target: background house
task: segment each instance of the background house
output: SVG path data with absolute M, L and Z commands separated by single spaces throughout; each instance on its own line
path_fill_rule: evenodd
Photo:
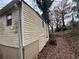
M 27 3 L 23 1 L 21 2 L 18 0 L 14 0 L 10 2 L 10 3 L 0 10 L 0 59 L 20 59 L 21 56 L 20 55 L 21 50 L 19 49 L 23 48 L 22 49 L 23 54 L 22 54 L 24 57 L 24 59 L 34 59 L 42 49 L 48 40 L 49 39 L 48 26 L 44 20 L 40 17 L 38 13 L 31 8 Z

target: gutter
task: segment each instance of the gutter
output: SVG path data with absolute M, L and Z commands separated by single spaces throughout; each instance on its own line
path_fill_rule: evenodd
M 18 21 L 19 27 L 18 31 L 19 35 L 19 59 L 24 59 L 24 52 L 23 41 L 22 28 L 22 0 L 20 2 L 20 4 L 18 4 L 19 12 L 19 23 Z

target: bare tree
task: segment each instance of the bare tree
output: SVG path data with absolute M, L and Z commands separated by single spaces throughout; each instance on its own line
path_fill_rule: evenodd
M 57 10 L 55 6 L 53 10 L 50 10 L 49 17 L 50 15 L 49 20 L 50 18 L 50 22 L 51 28 L 52 26 L 55 27 L 56 31 L 59 31 L 59 29 L 61 26 L 61 16 L 57 11 Z
M 65 25 L 65 18 L 67 18 L 70 17 L 71 15 L 66 15 L 72 12 L 72 3 L 67 0 L 64 0 L 59 3 L 58 5 L 54 7 L 52 10 L 50 10 L 50 17 L 49 18 L 50 19 L 50 24 L 52 22 L 52 23 L 55 23 L 55 24 L 57 31 L 59 31 L 59 28 L 62 28 L 62 30 L 66 29 L 66 25 Z M 52 21 L 53 21 L 53 22 Z M 52 25 L 53 26 L 53 25 Z
M 66 26 L 65 27 L 65 22 L 64 19 L 65 21 L 65 16 L 70 13 L 71 13 L 72 9 L 72 7 L 71 9 L 72 4 L 71 2 L 70 4 L 68 0 L 63 0 L 63 2 L 62 0 L 58 6 L 56 6 L 56 13 L 61 16 L 62 24 L 62 26 L 63 30 Z

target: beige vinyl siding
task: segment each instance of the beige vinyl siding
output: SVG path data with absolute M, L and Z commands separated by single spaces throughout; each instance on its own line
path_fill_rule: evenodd
M 39 51 L 42 49 L 48 40 L 48 28 L 45 22 L 44 23 L 44 29 L 42 26 L 42 22 L 41 18 L 37 15 L 35 11 L 34 11 L 28 6 L 24 3 L 22 5 L 22 19 L 24 22 L 23 26 L 24 30 L 23 29 L 24 35 L 23 34 L 24 38 L 24 46 L 25 46 L 34 42 L 37 40 L 39 40 Z M 47 39 L 46 37 L 47 35 Z
M 14 47 L 8 47 L 4 45 L 1 45 L 0 43 L 0 59 L 20 59 L 19 56 L 19 49 Z
M 15 34 L 13 28 L 15 24 L 16 21 L 18 21 L 18 17 L 19 13 L 18 14 L 18 9 L 13 9 L 12 14 L 12 26 L 6 26 L 6 15 L 1 16 L 0 19 L 0 24 L 4 25 L 0 27 L 2 27 L 2 28 L 0 32 L 0 44 L 7 46 L 14 47 L 19 47 L 19 46 L 18 33 Z M 3 29 L 3 30 L 2 31 L 2 29 Z
M 38 55 L 39 51 L 39 40 L 35 40 L 37 41 L 31 43 L 31 44 L 26 45 L 24 48 L 24 59 L 36 59 L 34 58 Z
M 39 51 L 41 51 L 44 46 L 47 42 L 49 38 L 48 31 L 48 24 L 47 26 L 44 22 L 43 34 L 40 38 L 39 43 Z

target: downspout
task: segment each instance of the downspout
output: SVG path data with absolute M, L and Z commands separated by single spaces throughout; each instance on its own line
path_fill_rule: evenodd
M 19 32 L 18 30 L 19 34 L 19 57 L 20 59 L 24 59 L 24 50 L 23 45 L 23 41 L 22 28 L 22 0 L 21 0 L 19 6 L 18 5 L 19 11 L 19 23 L 18 21 L 19 27 Z

